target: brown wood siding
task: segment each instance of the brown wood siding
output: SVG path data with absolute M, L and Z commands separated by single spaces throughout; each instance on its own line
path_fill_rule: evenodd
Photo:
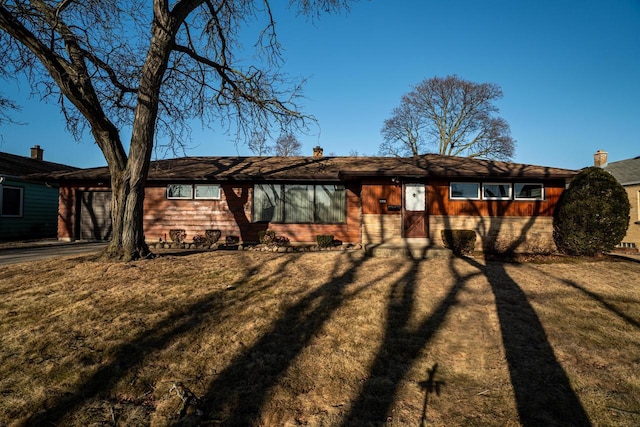
M 166 185 L 146 188 L 144 221 L 146 240 L 152 241 L 169 238 L 169 229 L 185 229 L 188 242 L 196 235 L 204 235 L 206 229 L 220 229 L 223 237 L 230 235 L 238 236 L 243 242 L 254 242 L 258 240 L 259 232 L 268 229 L 286 237 L 292 242 L 315 242 L 317 234 L 332 234 L 337 239 L 347 242 L 360 242 L 360 200 L 357 194 L 358 188 L 347 185 L 347 220 L 345 224 L 301 224 L 255 223 L 251 221 L 252 213 L 252 184 L 221 184 L 221 200 L 168 200 L 165 195 Z
M 74 189 L 70 187 L 60 187 L 59 190 L 58 226 L 57 227 L 58 239 L 63 240 L 70 240 L 74 239 L 75 208 L 75 204 Z
M 400 215 L 402 211 L 390 211 L 388 206 L 401 206 L 402 202 L 402 187 L 399 185 L 395 185 L 387 181 L 364 181 L 362 184 L 362 214 L 387 214 Z M 387 203 L 381 204 L 380 202 L 381 199 L 385 199 Z
M 196 235 L 204 236 L 206 229 L 220 229 L 223 236 L 233 235 L 239 237 L 243 240 L 248 240 L 246 225 L 250 223 L 251 208 L 250 185 L 221 185 L 221 200 L 182 199 L 166 199 L 166 185 L 158 186 L 150 186 L 146 188 L 144 208 L 144 220 L 145 236 L 148 241 L 156 241 L 161 238 L 168 239 L 170 229 L 185 229 L 188 242 Z M 242 233 L 240 225 L 244 226 Z
M 464 215 L 469 216 L 512 216 L 516 217 L 537 216 L 552 216 L 559 199 L 564 189 L 564 181 L 544 182 L 545 200 L 537 201 L 526 201 L 512 200 L 506 201 L 484 200 L 449 200 L 449 181 L 441 180 L 431 180 L 428 190 L 428 205 L 429 214 L 456 216 Z M 531 182 L 530 180 L 514 181 L 515 182 Z M 468 182 L 480 182 L 472 180 Z

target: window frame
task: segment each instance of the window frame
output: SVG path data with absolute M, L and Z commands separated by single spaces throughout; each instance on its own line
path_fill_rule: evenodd
M 20 218 L 24 216 L 24 188 L 19 186 L 7 185 L 0 185 L 0 217 L 11 218 Z M 5 208 L 4 199 L 4 193 L 5 189 L 13 190 L 17 190 L 19 193 L 18 214 L 4 214 L 4 206 Z
M 543 183 L 529 182 L 514 182 L 513 185 L 513 199 L 517 201 L 542 201 L 546 200 L 546 196 L 545 187 Z M 518 193 L 516 190 L 517 185 L 524 186 L 533 186 L 531 185 L 539 186 L 541 190 L 541 197 L 539 198 L 522 197 L 518 197 Z
M 220 184 L 194 184 L 193 187 L 192 192 L 194 201 L 195 200 L 220 200 L 221 198 L 221 188 Z M 198 187 L 216 187 L 217 189 L 217 196 L 210 197 L 208 196 L 198 196 Z
M 513 199 L 513 186 L 511 183 L 499 182 L 483 182 L 482 187 L 481 194 L 482 200 L 488 200 L 507 201 Z M 491 196 L 487 197 L 485 194 L 485 188 L 488 186 L 508 186 L 509 192 L 508 196 Z
M 481 188 L 482 186 L 480 182 L 474 181 L 451 181 L 449 184 L 449 196 L 450 200 L 481 200 Z M 470 184 L 478 186 L 477 187 L 476 197 L 462 197 L 453 195 L 453 184 Z
M 189 200 L 193 199 L 194 193 L 194 189 L 192 184 L 167 184 L 166 189 L 165 195 L 167 200 Z M 191 190 L 189 196 L 182 197 L 170 196 L 170 187 L 187 187 Z
M 252 188 L 253 194 L 252 201 L 252 223 L 258 223 L 263 222 L 279 224 L 316 224 L 329 225 L 333 224 L 338 225 L 347 223 L 347 213 L 348 209 L 347 204 L 347 195 L 346 188 L 343 184 L 327 183 L 309 183 L 302 182 L 298 183 L 255 183 Z M 308 193 L 312 195 L 311 203 L 313 210 L 310 221 L 299 222 L 289 220 L 290 215 L 287 215 L 287 207 L 291 202 L 287 202 L 287 186 L 304 186 L 311 187 L 311 191 Z M 339 214 L 341 221 L 319 221 L 318 206 L 319 201 L 317 195 L 318 187 L 326 187 L 333 186 L 336 192 L 340 186 L 344 198 L 342 202 L 343 206 Z M 262 186 L 270 186 L 275 192 L 275 199 L 279 205 L 274 207 L 281 217 L 281 219 L 272 220 L 264 219 L 256 220 L 257 215 L 256 196 L 256 189 Z

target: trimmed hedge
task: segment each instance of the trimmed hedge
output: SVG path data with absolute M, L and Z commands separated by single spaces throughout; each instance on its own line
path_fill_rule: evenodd
M 332 235 L 317 235 L 316 237 L 316 241 L 319 247 L 324 248 L 326 248 L 334 245 L 334 236 Z
M 574 178 L 569 187 L 563 194 L 554 213 L 554 239 L 559 250 L 567 254 L 576 255 L 592 256 L 612 250 L 625 236 L 629 223 L 630 206 L 627 194 L 623 186 L 609 173 L 599 167 L 590 167 L 583 170 Z

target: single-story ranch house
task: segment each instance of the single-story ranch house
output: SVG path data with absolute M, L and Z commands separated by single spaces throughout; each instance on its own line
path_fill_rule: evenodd
M 151 164 L 145 195 L 144 230 L 148 243 L 168 240 L 170 229 L 184 229 L 188 240 L 211 229 L 219 229 L 223 236 L 237 236 L 241 242 L 257 242 L 260 232 L 268 229 L 289 239 L 292 244 L 316 242 L 316 235 L 331 235 L 345 243 L 369 244 L 404 238 L 431 239 L 431 244 L 442 245 L 441 229 L 472 229 L 477 233 L 476 248 L 492 244 L 507 245 L 516 250 L 555 249 L 552 234 L 552 215 L 561 194 L 577 171 L 548 167 L 430 154 L 411 158 L 369 157 L 325 157 L 317 146 L 312 157 L 189 157 L 155 161 Z M 60 187 L 58 237 L 62 240 L 105 240 L 110 238 L 110 181 L 108 168 L 104 167 L 50 175 Z

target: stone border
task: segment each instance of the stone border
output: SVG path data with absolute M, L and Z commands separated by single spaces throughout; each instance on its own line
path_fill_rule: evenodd
M 250 251 L 271 252 L 289 253 L 304 252 L 336 251 L 359 250 L 363 249 L 362 244 L 344 243 L 341 245 L 324 248 L 317 245 L 294 245 L 282 246 L 259 244 L 245 244 L 229 245 L 216 243 L 212 245 L 191 243 L 160 242 L 158 243 L 147 243 L 150 249 L 173 249 L 196 250 L 210 251 L 225 250 Z

